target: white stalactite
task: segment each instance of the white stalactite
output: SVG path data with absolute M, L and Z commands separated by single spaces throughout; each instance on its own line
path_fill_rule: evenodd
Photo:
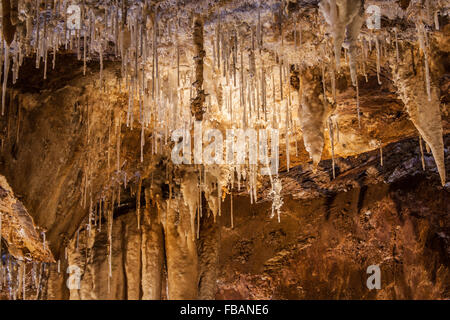
M 319 5 L 322 12 L 331 30 L 330 30 L 333 38 L 336 64 L 338 71 L 340 66 L 341 50 L 345 39 L 353 43 L 353 39 L 358 36 L 361 27 L 363 22 L 363 14 L 364 10 L 361 0 L 322 0 Z M 347 47 L 351 47 L 351 44 L 347 43 Z

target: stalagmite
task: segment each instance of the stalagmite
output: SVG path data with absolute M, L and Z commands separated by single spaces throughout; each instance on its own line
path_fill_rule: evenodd
M 113 276 L 112 271 L 112 247 L 113 243 L 112 240 L 113 220 L 114 199 L 114 192 L 113 194 L 111 204 L 111 209 L 110 207 L 108 211 L 107 226 L 108 252 L 108 293 L 110 290 L 110 284 L 112 276 Z
M 159 221 L 158 210 L 150 204 L 151 201 L 149 188 L 145 188 L 145 193 L 146 205 L 143 209 L 141 239 L 141 272 L 142 300 L 156 300 L 161 299 L 164 267 L 164 248 L 163 227 Z M 131 270 L 131 272 L 135 272 L 135 270 Z
M 197 248 L 195 238 L 195 232 L 189 225 L 190 216 L 192 216 L 191 209 L 183 203 L 183 199 L 179 197 L 176 201 L 172 201 L 164 225 L 165 252 L 167 267 L 168 294 L 171 299 L 195 299 L 198 295 L 199 271 Z M 197 176 L 194 174 L 186 177 L 190 180 L 188 187 L 197 190 L 192 183 L 195 183 Z M 193 195 L 196 201 L 198 201 L 198 195 Z M 161 203 L 162 211 L 166 204 Z M 189 234 L 193 231 L 194 234 Z
M 282 186 L 281 179 L 280 181 L 279 177 L 275 177 L 272 184 L 272 191 L 271 189 L 270 195 L 272 198 L 272 206 L 271 217 L 272 219 L 275 215 L 276 212 L 277 216 L 277 220 L 279 224 L 281 221 L 281 208 L 283 205 L 283 200 L 281 196 Z
M 22 281 L 22 294 L 23 300 L 26 300 L 26 275 L 27 277 L 26 270 L 26 262 L 23 262 L 23 266 Z

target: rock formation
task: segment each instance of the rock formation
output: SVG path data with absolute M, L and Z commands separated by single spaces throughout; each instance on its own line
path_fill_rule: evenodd
M 287 0 L 173 1 L 51 1 L 3 0 L 2 5 L 2 44 L 0 52 L 2 91 L 2 113 L 0 127 L 0 299 L 145 299 L 449 299 L 450 268 L 449 165 L 449 5 L 442 1 L 319 1 Z M 378 265 L 382 273 L 382 289 L 370 291 L 365 284 L 369 265 Z M 379 12 L 366 10 L 372 5 L 379 9 L 381 28 L 369 29 L 366 18 Z

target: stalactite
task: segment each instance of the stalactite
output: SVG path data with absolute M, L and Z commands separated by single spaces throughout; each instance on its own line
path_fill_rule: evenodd
M 331 80 L 332 94 L 333 98 L 333 102 L 336 103 L 336 77 L 334 69 L 335 68 L 331 68 L 330 72 Z
M 100 43 L 100 53 L 99 51 L 100 59 L 100 87 L 104 86 L 103 85 L 103 67 L 104 69 L 103 62 L 103 45 L 104 44 Z
M 423 148 L 423 144 L 421 135 L 419 133 L 419 145 L 421 157 L 422 168 L 424 172 L 426 168 L 425 165 L 424 155 Z
M 231 190 L 230 195 L 230 213 L 231 229 L 234 229 L 234 214 L 233 197 L 233 193 Z
M 279 73 L 280 89 L 280 101 L 283 101 L 284 97 L 283 92 L 283 75 L 282 68 L 283 64 L 282 60 L 280 60 L 279 67 Z
M 262 41 L 263 36 L 262 32 L 261 13 L 261 3 L 259 3 L 257 13 L 258 14 L 257 21 L 257 39 L 259 51 L 259 52 L 261 55 L 263 40 Z
M 399 57 L 399 50 L 398 39 L 397 28 L 394 28 L 395 37 L 395 41 L 396 55 L 396 60 L 397 64 L 398 64 L 400 60 Z
M 16 137 L 16 145 L 19 145 L 20 133 L 21 114 L 21 107 L 19 104 L 17 108 L 18 109 L 17 120 Z M 11 96 L 11 99 L 15 99 L 15 93 L 12 98 Z
M 4 41 L 4 46 L 5 50 L 4 59 L 3 84 L 2 89 L 2 116 L 4 116 L 5 108 L 6 94 L 9 69 L 10 60 L 9 55 L 10 48 L 6 41 L 5 43 Z
M 307 68 L 301 75 L 301 104 L 299 109 L 301 130 L 302 129 L 305 147 L 313 161 L 315 167 L 320 161 L 324 145 L 324 127 L 331 111 L 330 105 L 325 102 L 326 97 L 324 95 L 320 69 Z
M 382 168 L 384 164 L 383 153 L 383 147 L 381 143 L 380 144 L 380 165 Z
M 446 177 L 444 155 L 443 130 L 441 118 L 439 89 L 432 85 L 430 80 L 431 102 L 429 101 L 429 97 L 427 91 L 423 85 L 424 80 L 427 76 L 425 70 L 416 69 L 416 74 L 410 68 L 413 55 L 410 56 L 405 56 L 403 64 L 397 65 L 391 62 L 393 73 L 393 79 L 400 97 L 405 105 L 410 118 L 413 123 L 418 130 L 421 136 L 430 147 L 434 157 L 441 180 L 443 186 L 446 182 Z
M 11 8 L 11 4 L 10 0 L 2 0 L 2 24 L 3 38 L 6 42 L 7 45 L 10 46 L 14 39 L 16 31 L 16 26 L 12 21 L 13 17 L 17 17 L 17 6 Z
M 354 86 L 356 86 L 357 76 L 357 71 L 358 49 L 358 37 L 362 26 L 364 22 L 364 16 L 361 11 L 353 19 L 353 21 L 347 27 L 346 37 L 344 47 L 348 49 L 348 54 L 350 73 L 351 79 Z
M 83 73 L 84 77 L 86 75 L 87 61 L 87 38 L 86 31 L 85 31 L 83 39 Z
M 241 109 L 243 113 L 242 118 L 242 127 L 245 129 L 247 126 L 247 107 L 245 102 L 244 83 L 244 71 L 243 54 L 242 49 L 241 47 L 240 54 L 240 103 Z
M 434 13 L 434 17 L 435 29 L 439 31 L 440 30 L 439 17 L 439 12 L 437 9 Z
M 204 49 L 203 24 L 203 19 L 200 17 L 196 17 L 194 21 L 194 30 L 193 35 L 195 50 L 195 55 L 194 59 L 195 65 L 195 81 L 192 85 L 196 91 L 196 95 L 191 101 L 191 112 L 197 121 L 201 121 L 203 119 L 203 115 L 205 111 L 203 106 L 205 101 L 206 95 L 203 89 L 203 79 L 204 60 L 206 53 Z
M 40 34 L 40 0 L 36 0 L 35 10 L 36 16 L 35 15 L 36 27 L 35 45 L 36 59 L 36 68 L 39 69 L 40 63 L 40 41 L 41 43 Z
M 58 43 L 58 38 L 57 40 L 58 34 L 55 34 L 53 38 L 53 53 L 52 66 L 52 70 L 54 70 L 56 66 L 56 58 Z
M 286 142 L 285 140 L 286 146 L 286 162 L 287 170 L 289 173 L 290 167 L 290 127 L 289 120 L 290 122 L 289 115 L 289 109 L 288 102 L 286 102 L 286 113 L 285 132 L 285 136 Z
M 376 56 L 377 58 L 376 62 L 377 76 L 378 84 L 381 85 L 382 85 L 381 78 L 380 80 L 381 66 L 381 61 L 380 63 L 381 57 L 379 56 L 381 56 L 379 40 L 378 36 L 375 37 L 376 52 Z
M 327 22 L 331 29 L 331 33 L 333 37 L 333 41 L 335 56 L 335 61 L 338 71 L 340 66 L 341 48 L 346 36 L 346 30 L 348 35 L 354 35 L 355 30 L 359 35 L 359 29 L 357 25 L 362 24 L 362 18 L 364 9 L 362 0 L 324 0 L 320 2 L 319 6 Z
M 424 56 L 425 79 L 426 86 L 426 90 L 428 97 L 428 101 L 430 102 L 432 101 L 431 92 L 431 84 L 429 67 L 429 63 L 428 52 L 425 39 L 426 35 L 425 36 L 426 31 L 425 31 L 423 23 L 420 23 L 416 26 L 418 35 L 420 49 L 421 49 Z
M 141 207 L 141 195 L 142 183 L 142 179 L 143 178 L 139 177 L 138 187 L 136 199 L 137 199 L 136 211 L 137 217 L 137 222 L 138 230 L 142 229 L 141 228 L 141 213 L 140 215 Z
M 47 78 L 47 73 L 48 53 L 48 41 L 47 18 L 47 14 L 48 0 L 45 0 L 44 3 L 44 36 L 43 43 L 44 63 L 44 80 L 48 79 Z
M 111 279 L 113 275 L 112 272 L 112 247 L 113 243 L 112 240 L 113 220 L 114 200 L 114 192 L 110 192 L 112 193 L 111 198 L 111 202 L 110 207 L 108 211 L 107 224 L 107 228 L 108 250 L 108 293 L 110 293 L 111 289 Z
M 356 79 L 356 97 L 357 111 L 358 125 L 360 129 L 361 127 L 361 120 L 360 103 L 360 99 L 359 86 L 359 82 L 357 77 Z
M 43 247 L 45 251 L 46 245 L 46 233 L 45 229 L 42 233 L 43 241 Z
M 336 177 L 335 168 L 335 154 L 334 143 L 334 139 L 333 124 L 331 116 L 328 121 L 328 125 L 330 142 L 331 151 L 332 159 L 332 167 L 333 179 L 337 178 Z
M 120 163 L 120 156 L 121 138 L 121 117 L 119 114 L 118 124 L 116 125 L 117 135 L 117 145 L 116 149 L 117 167 L 117 172 L 118 174 L 121 170 Z

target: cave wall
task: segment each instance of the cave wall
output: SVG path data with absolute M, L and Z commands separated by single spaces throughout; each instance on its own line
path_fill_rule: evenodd
M 423 171 L 417 139 L 409 139 L 387 147 L 382 167 L 379 154 L 375 152 L 364 154 L 355 159 L 342 159 L 338 161 L 340 177 L 330 184 L 331 167 L 329 162 L 323 163 L 316 174 L 298 168 L 282 175 L 281 179 L 287 187 L 280 223 L 270 217 L 271 203 L 264 200 L 251 206 L 249 197 L 242 194 L 234 199 L 234 228 L 230 226 L 230 197 L 224 198 L 222 215 L 214 225 L 212 217 L 205 214 L 202 220 L 197 250 L 193 257 L 199 259 L 198 276 L 191 274 L 182 262 L 191 257 L 177 257 L 178 269 L 172 271 L 191 283 L 187 295 L 193 290 L 198 292 L 199 297 L 210 299 L 448 299 L 450 293 L 449 188 L 440 186 L 438 173 L 430 152 L 424 154 L 427 171 Z M 75 240 L 70 247 L 69 263 L 78 265 L 83 269 L 81 290 L 70 291 L 70 299 L 121 299 L 172 298 L 167 281 L 165 258 L 159 260 L 153 250 L 165 246 L 146 246 L 141 240 L 154 234 L 147 231 L 149 227 L 145 222 L 141 231 L 137 230 L 136 211 L 130 211 L 114 219 L 113 272 L 111 292 L 107 292 L 108 274 L 106 232 L 99 233 L 84 246 L 86 231 L 80 233 L 79 250 L 74 248 Z M 381 290 L 369 290 L 366 285 L 368 275 L 365 270 L 371 265 L 379 265 L 381 272 Z M 166 251 L 174 250 L 169 237 L 161 230 L 161 235 L 165 242 Z M 174 295 L 185 289 L 184 282 L 175 281 Z M 154 263 L 143 269 L 145 257 L 149 257 Z M 157 296 L 142 296 L 146 292 L 154 292 L 156 287 L 158 291 Z M 446 163 L 450 163 L 450 153 L 446 150 Z M 156 221 L 156 207 L 151 210 Z M 157 271 L 159 277 L 149 277 Z M 444 142 L 450 142 L 448 135 Z
M 376 49 L 371 50 L 363 63 L 367 79 L 360 82 L 358 105 L 348 68 L 336 75 L 336 102 L 321 98 L 323 70 L 317 66 L 328 61 L 328 55 L 319 58 L 319 38 L 325 31 L 320 25 L 316 1 L 301 7 L 298 0 L 283 8 L 271 2 L 264 7 L 264 47 L 257 63 L 266 64 L 273 82 L 266 98 L 273 101 L 271 123 L 282 126 L 283 116 L 275 116 L 284 106 L 283 90 L 300 89 L 282 84 L 283 64 L 290 59 L 304 63 L 302 81 L 310 81 L 305 70 L 315 70 L 315 83 L 303 83 L 305 97 L 293 92 L 292 110 L 299 110 L 300 120 L 307 120 L 307 104 L 312 101 L 316 110 L 309 124 L 292 128 L 290 172 L 284 143 L 280 148 L 280 176 L 284 201 L 279 222 L 270 218 L 272 208 L 270 179 L 258 180 L 258 202 L 250 207 L 251 201 L 237 185 L 223 186 L 224 194 L 233 193 L 233 211 L 230 194 L 224 198 L 221 215 L 214 224 L 215 215 L 208 211 L 209 200 L 201 196 L 202 208 L 196 218 L 179 182 L 197 169 L 183 171 L 170 165 L 167 151 L 172 144 L 161 145 L 151 127 L 144 130 L 125 121 L 126 107 L 129 103 L 129 83 L 123 77 L 124 64 L 113 54 L 114 48 L 106 48 L 105 61 L 92 49 L 85 70 L 83 61 L 71 51 L 58 51 L 55 70 L 48 69 L 43 81 L 44 63 L 36 70 L 34 57 L 25 58 L 16 83 L 7 82 L 5 115 L 2 119 L 0 169 L 40 229 L 44 230 L 56 263 L 24 266 L 19 263 L 14 266 L 14 276 L 29 274 L 26 284 L 33 297 L 44 299 L 118 299 L 343 298 L 426 298 L 448 298 L 449 269 L 448 182 L 448 152 L 450 125 L 448 110 L 448 24 L 428 38 L 433 52 L 429 57 L 434 98 L 434 123 L 439 144 L 440 183 L 433 154 L 428 152 L 422 157 L 414 115 L 408 108 L 408 100 L 399 95 L 399 84 L 389 69 L 394 62 L 394 40 L 381 41 L 383 66 L 379 73 Z M 197 61 L 205 76 L 205 91 L 223 99 L 218 83 L 223 82 L 213 64 L 209 37 L 221 31 L 212 24 L 218 16 L 212 15 L 196 54 L 203 59 L 191 58 L 190 17 L 182 25 L 182 66 Z M 425 97 L 425 81 L 422 69 L 423 53 L 411 35 L 415 27 L 402 20 L 401 54 L 409 55 L 405 64 L 414 83 L 404 95 Z M 174 96 L 175 68 L 170 44 L 173 39 L 161 31 L 160 54 L 161 88 L 161 95 Z M 234 1 L 218 1 L 216 9 L 229 5 L 233 19 L 246 18 L 257 26 L 254 7 Z M 365 267 L 378 263 L 382 270 L 382 290 L 367 291 Z M 293 51 L 293 22 L 297 15 L 312 15 L 311 21 L 299 22 L 303 44 L 301 52 Z M 81 275 L 81 289 L 67 290 L 68 268 Z M 332 149 L 325 116 L 330 110 L 338 139 Z M 228 26 L 222 30 L 228 44 L 237 39 L 236 29 Z M 186 93 L 192 90 L 187 68 L 182 67 Z M 184 189 L 195 195 L 196 176 Z M 141 114 L 139 106 L 135 103 L 126 117 Z M 332 179 L 331 158 L 333 152 L 337 179 Z M 334 96 L 327 83 L 333 79 L 327 74 L 325 95 Z M 310 146 L 308 134 L 317 142 L 317 149 Z M 280 60 L 278 53 L 281 43 L 285 60 Z M 198 93 L 203 105 L 204 93 L 200 84 Z M 207 116 L 214 116 L 214 107 L 208 106 Z M 231 56 L 237 54 L 237 46 L 232 44 Z M 309 165 L 311 154 L 317 167 Z M 12 298 L 2 290 L 1 298 Z M 161 148 L 162 155 L 156 155 L 155 148 Z M 233 63 L 236 82 L 236 59 Z M 442 145 L 441 134 L 447 135 Z M 196 6 L 196 1 L 185 5 Z

